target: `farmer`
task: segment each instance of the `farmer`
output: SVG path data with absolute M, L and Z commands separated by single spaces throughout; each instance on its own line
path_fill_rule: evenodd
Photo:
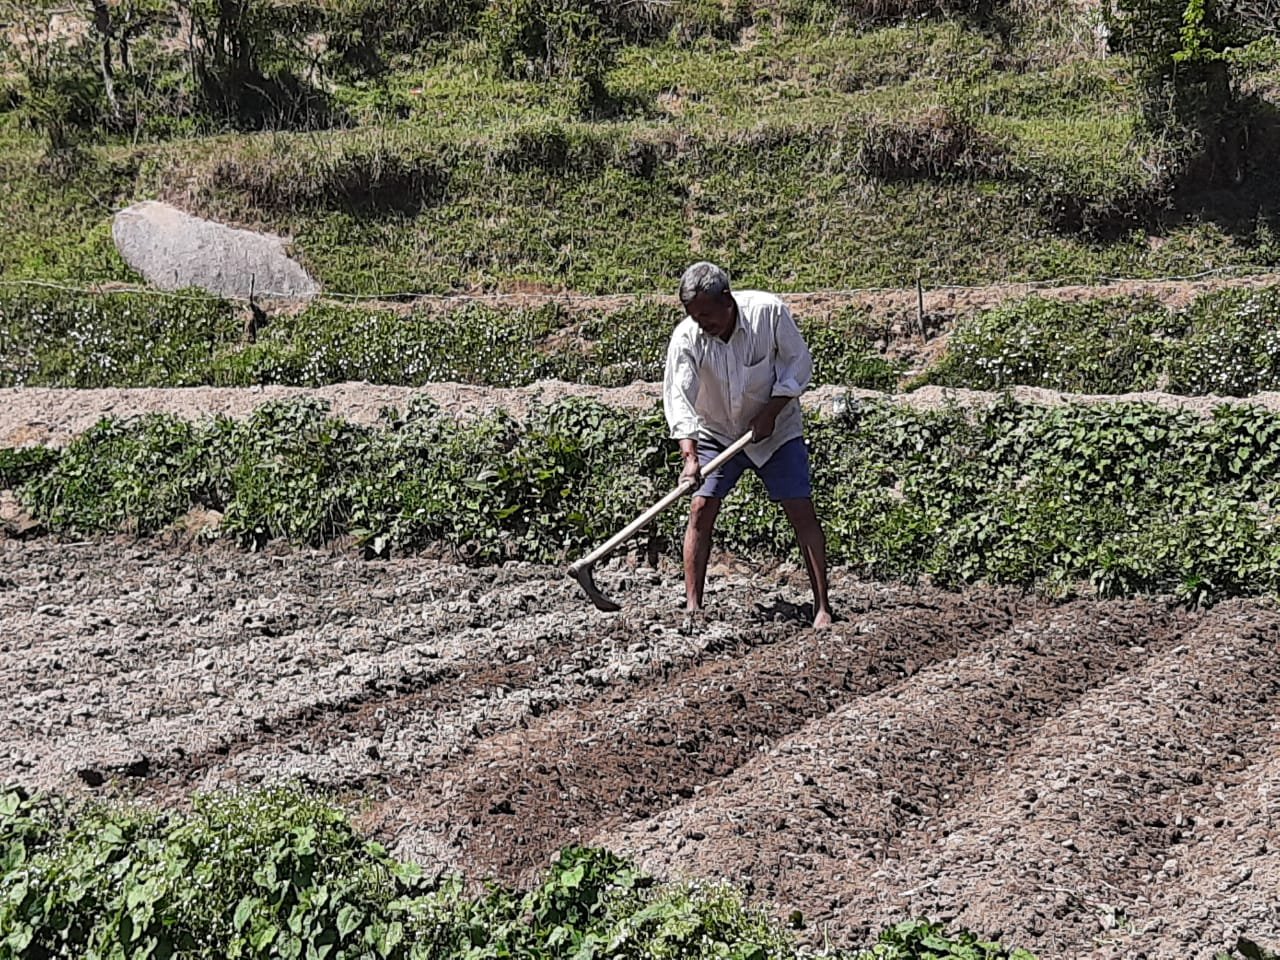
M 709 477 L 695 490 L 683 550 L 687 610 L 701 611 L 713 529 L 722 501 L 748 467 L 763 479 L 770 499 L 781 504 L 796 534 L 814 596 L 814 628 L 825 629 L 833 620 L 828 597 L 825 536 L 813 507 L 807 451 L 802 435 L 802 415 L 798 398 L 811 381 L 811 355 L 787 307 L 773 294 L 754 291 L 731 292 L 727 273 L 709 262 L 691 265 L 682 275 L 679 296 L 687 316 L 675 328 L 668 348 L 664 380 L 664 410 L 673 438 L 679 442 L 683 463 L 681 482 L 697 478 L 700 468 L 749 429 L 754 437 L 752 443 Z

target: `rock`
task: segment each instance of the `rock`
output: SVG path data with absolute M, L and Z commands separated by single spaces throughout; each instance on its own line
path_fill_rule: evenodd
M 285 241 L 276 235 L 237 229 L 189 215 L 167 204 L 147 200 L 119 212 L 113 222 L 113 239 L 123 259 L 150 283 L 166 291 L 196 287 L 223 298 L 308 299 L 319 293 L 319 286 L 298 263 L 287 255 Z
M 7 537 L 18 540 L 31 539 L 44 533 L 44 527 L 31 517 L 18 501 L 13 491 L 3 489 L 0 493 L 0 538 Z

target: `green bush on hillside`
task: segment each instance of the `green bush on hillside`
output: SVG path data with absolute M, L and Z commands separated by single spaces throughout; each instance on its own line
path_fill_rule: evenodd
M 1087 393 L 1117 393 L 1153 389 L 1171 348 L 1172 322 L 1168 313 L 1155 302 L 1120 299 L 1068 302 L 1033 296 L 985 311 L 969 322 L 961 323 L 949 338 L 945 355 L 926 376 L 930 382 L 973 389 L 996 390 L 1016 385 L 1032 386 Z
M 231 303 L 199 295 L 168 297 L 138 294 L 84 295 L 34 287 L 0 288 L 0 386 L 58 386 L 82 388 L 190 383 L 187 372 L 204 364 L 226 344 L 237 341 L 243 331 Z
M 606 5 L 595 0 L 490 0 L 480 21 L 481 34 L 492 57 L 507 76 L 545 81 L 553 80 L 580 85 L 579 99 L 583 107 L 602 106 L 609 100 L 604 78 L 615 60 L 617 40 L 607 30 L 600 16 Z
M 126 294 L 87 296 L 35 288 L 0 293 L 0 386 L 100 387 L 275 384 L 313 386 L 357 380 L 412 386 L 444 381 L 511 387 L 549 378 L 605 386 L 660 380 L 670 331 L 680 316 L 675 307 L 643 299 L 607 313 L 580 317 L 561 304 L 506 309 L 477 302 L 445 310 L 419 309 L 404 311 L 317 303 L 299 314 L 274 317 L 249 343 L 231 305 L 211 298 L 173 298 Z M 814 356 L 815 382 L 891 390 L 901 369 L 881 355 L 885 335 L 864 312 L 846 311 L 827 321 L 800 319 Z
M 1247 396 L 1260 391 L 1280 389 L 1280 287 L 1258 290 L 1226 290 L 1199 298 L 1178 317 L 1182 323 L 1182 337 L 1169 357 L 1167 390 L 1178 393 Z
M 333 12 L 328 31 L 328 53 L 341 71 L 357 78 L 380 75 L 403 59 L 411 60 L 432 42 L 465 37 L 475 32 L 485 5 L 483 0 L 348 0 Z

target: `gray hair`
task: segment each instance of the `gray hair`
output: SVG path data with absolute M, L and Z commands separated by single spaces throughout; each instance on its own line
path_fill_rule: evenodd
M 717 296 L 727 293 L 730 288 L 728 273 L 720 267 L 705 260 L 689 266 L 684 272 L 680 281 L 679 294 L 682 305 L 687 307 L 698 294 L 706 293 Z

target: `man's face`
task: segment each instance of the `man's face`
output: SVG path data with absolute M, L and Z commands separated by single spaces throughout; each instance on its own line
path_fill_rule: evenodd
M 696 295 L 686 307 L 688 315 L 693 318 L 703 332 L 724 339 L 732 332 L 736 312 L 735 303 L 730 293 L 715 294 L 704 292 Z

